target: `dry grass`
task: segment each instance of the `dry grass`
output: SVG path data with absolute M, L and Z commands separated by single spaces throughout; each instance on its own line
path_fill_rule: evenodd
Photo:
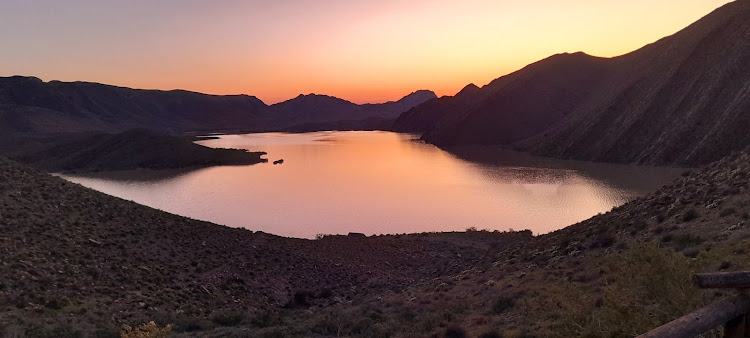
M 413 337 L 456 335 L 520 337 L 531 336 L 613 336 L 638 334 L 723 296 L 721 292 L 702 293 L 688 283 L 693 272 L 750 269 L 750 234 L 748 230 L 750 157 L 743 153 L 682 178 L 656 192 L 607 213 L 547 235 L 533 237 L 524 232 L 498 233 L 481 231 L 368 237 L 326 236 L 318 240 L 296 240 L 190 220 L 110 197 L 4 160 L 0 165 L 0 334 L 51 337 L 84 335 L 119 336 L 123 324 L 132 325 L 146 322 L 169 323 L 175 336 L 239 336 L 281 337 L 298 336 Z M 683 217 L 693 209 L 696 217 Z

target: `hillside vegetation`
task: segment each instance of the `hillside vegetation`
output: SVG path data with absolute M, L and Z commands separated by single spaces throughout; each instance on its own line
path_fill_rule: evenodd
M 532 237 L 529 232 L 483 232 L 373 236 L 327 236 L 317 240 L 292 239 L 211 224 L 176 216 L 90 190 L 7 160 L 0 160 L 0 268 L 0 335 L 71 336 L 95 333 L 99 336 L 117 336 L 123 324 L 134 326 L 154 321 L 160 328 L 172 323 L 171 330 L 178 335 L 223 336 L 422 336 L 466 333 L 470 336 L 501 333 L 507 336 L 609 336 L 642 332 L 721 296 L 715 293 L 703 294 L 689 285 L 691 272 L 750 268 L 747 221 L 750 217 L 750 155 L 741 152 L 679 179 L 654 193 L 586 221 L 546 235 Z

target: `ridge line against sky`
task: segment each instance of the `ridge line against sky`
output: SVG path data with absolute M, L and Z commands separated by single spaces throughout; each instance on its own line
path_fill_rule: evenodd
M 97 82 L 136 88 L 181 89 L 212 94 L 248 94 L 272 104 L 310 93 L 331 95 L 357 103 L 375 103 L 396 100 L 418 89 L 434 90 L 438 96 L 454 94 L 469 83 L 481 85 L 553 54 L 582 51 L 595 56 L 610 57 L 627 53 L 678 31 L 730 1 L 724 0 L 603 1 L 587 0 L 515 0 L 495 1 L 475 0 L 355 1 L 331 0 L 310 1 L 168 0 L 72 0 L 68 1 L 4 0 L 0 5 L 0 52 L 4 56 L 0 66 L 0 76 L 29 75 L 48 80 Z

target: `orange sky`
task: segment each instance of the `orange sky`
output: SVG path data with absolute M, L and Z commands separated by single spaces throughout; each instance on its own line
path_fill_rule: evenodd
M 360 103 L 394 100 L 417 89 L 431 89 L 439 95 L 452 95 L 469 83 L 480 85 L 555 53 L 583 51 L 596 56 L 617 56 L 678 31 L 728 1 L 724 0 L 494 0 L 380 1 L 325 0 L 312 1 L 248 0 L 116 0 L 110 1 L 88 0 L 53 1 L 35 0 L 4 0 L 0 5 L 0 76 L 31 75 L 47 80 L 75 81 L 82 80 L 139 88 L 172 89 L 178 88 L 214 94 L 247 94 L 256 96 L 269 104 L 309 93 L 328 94 Z

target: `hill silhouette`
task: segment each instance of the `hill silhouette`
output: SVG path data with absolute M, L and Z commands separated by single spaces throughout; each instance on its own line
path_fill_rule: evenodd
M 679 32 L 626 55 L 612 58 L 596 58 L 581 53 L 556 55 L 495 80 L 486 86 L 418 106 L 403 114 L 394 124 L 394 130 L 422 131 L 425 141 L 441 146 L 471 144 L 504 144 L 543 155 L 586 160 L 655 164 L 695 165 L 714 161 L 734 150 L 739 150 L 750 144 L 750 137 L 743 130 L 750 122 L 750 93 L 747 89 L 750 75 L 750 1 L 739 0 L 722 7 Z
M 282 129 L 309 129 L 314 126 L 322 128 L 337 129 L 338 124 L 351 124 L 355 121 L 360 121 L 368 119 L 394 119 L 404 112 L 413 107 L 436 97 L 433 91 L 421 90 L 409 94 L 399 100 L 376 104 L 357 104 L 332 96 L 312 94 L 299 96 L 293 99 L 269 106 L 277 116 L 273 124 Z
M 16 135 L 30 136 L 44 134 L 83 132 L 119 132 L 137 128 L 146 128 L 162 132 L 178 133 L 191 131 L 204 132 L 245 129 L 250 130 L 259 130 L 267 127 L 268 107 L 256 97 L 244 95 L 217 96 L 179 90 L 167 91 L 133 89 L 86 82 L 62 82 L 56 81 L 44 82 L 36 78 L 15 76 L 0 79 L 0 130 L 5 137 Z
M 25 149 L 13 158 L 50 172 L 81 172 L 141 169 L 178 169 L 220 165 L 242 165 L 268 162 L 261 157 L 265 152 L 249 152 L 237 149 L 215 149 L 193 143 L 191 139 L 162 134 L 147 130 L 139 129 L 116 134 L 74 135 L 63 138 L 54 138 L 38 145 L 33 149 Z
M 18 136 L 45 136 L 64 133 L 119 132 L 140 128 L 171 134 L 187 133 L 280 131 L 299 124 L 324 123 L 361 120 L 369 118 L 395 118 L 401 113 L 418 104 L 435 97 L 434 92 L 421 90 L 410 94 L 399 100 L 378 104 L 359 105 L 334 97 L 322 95 L 301 95 L 296 98 L 270 106 L 255 97 L 246 95 L 210 95 L 180 90 L 167 91 L 134 89 L 87 82 L 65 82 L 55 81 L 45 82 L 33 77 L 14 76 L 0 78 L 0 141 L 11 142 Z

